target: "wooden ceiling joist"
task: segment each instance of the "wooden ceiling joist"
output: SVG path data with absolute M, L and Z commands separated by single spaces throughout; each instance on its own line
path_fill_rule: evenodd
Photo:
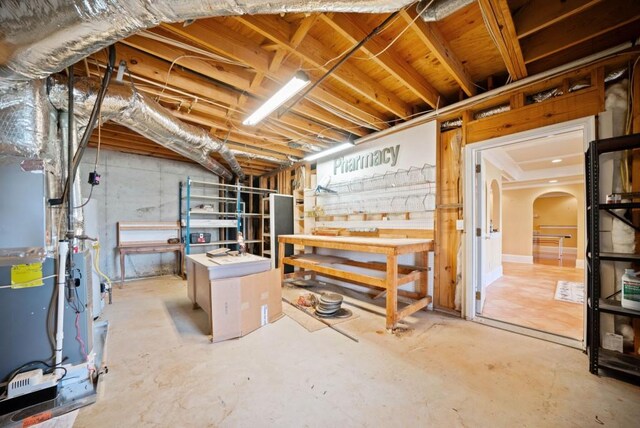
M 530 0 L 513 15 L 513 19 L 516 31 L 519 38 L 525 37 L 568 18 L 583 11 L 592 6 L 604 0 L 567 0 L 550 2 L 547 0 Z
M 278 44 L 305 62 L 311 67 L 326 72 L 332 66 L 324 64 L 337 57 L 341 53 L 331 51 L 319 41 L 309 36 L 305 39 L 305 43 L 296 48 L 291 45 L 288 32 L 281 30 L 285 27 L 279 22 L 280 18 L 272 16 L 239 16 L 235 19 L 260 34 Z M 364 72 L 347 61 L 339 68 L 334 71 L 331 77 L 371 102 L 401 118 L 407 118 L 412 112 L 411 107 L 397 96 L 372 79 Z
M 157 82 L 179 88 L 194 94 L 195 100 L 199 97 L 215 100 L 223 104 L 228 104 L 231 109 L 237 109 L 239 105 L 239 100 L 241 93 L 232 88 L 223 86 L 209 80 L 205 81 L 175 66 L 171 69 L 171 73 L 167 76 L 170 66 L 170 62 L 154 57 L 155 54 L 162 55 L 161 51 L 154 52 L 154 55 L 144 53 L 130 47 L 118 44 L 117 61 L 123 60 L 127 62 L 127 67 L 134 73 Z M 326 125 L 314 123 L 310 120 L 296 114 L 282 116 L 281 120 L 306 131 L 319 132 L 327 129 Z M 334 116 L 329 126 L 339 128 L 353 125 L 352 124 Z M 257 108 L 263 102 L 258 99 L 247 99 L 243 106 L 250 110 Z M 205 76 L 210 67 L 206 64 L 206 69 L 195 64 L 196 72 Z M 340 141 L 344 140 L 345 134 L 338 132 L 332 132 L 330 137 Z M 319 109 L 312 107 L 311 109 L 318 111 Z M 324 116 L 330 116 L 325 111 Z M 226 113 L 224 117 L 230 117 Z
M 452 50 L 449 44 L 440 31 L 434 23 L 424 22 L 421 18 L 416 19 L 417 13 L 414 7 L 410 7 L 400 12 L 402 17 L 408 25 L 411 24 L 415 33 L 422 43 L 426 45 L 431 52 L 456 81 L 468 96 L 474 96 L 477 92 L 477 88 L 465 67 Z
M 390 74 L 400 81 L 418 97 L 433 108 L 444 105 L 444 100 L 428 81 L 423 77 L 411 66 L 404 60 L 400 58 L 391 50 L 385 50 L 386 46 L 375 38 L 371 39 L 359 49 L 370 57 Z M 365 29 L 354 16 L 343 14 L 338 14 L 324 15 L 320 16 L 328 25 L 352 43 L 357 43 L 366 38 L 371 29 Z
M 487 28 L 491 34 L 509 73 L 514 80 L 522 79 L 528 75 L 519 42 L 516 35 L 515 28 L 507 0 L 477 0 L 480 6 L 484 17 L 486 21 Z
M 526 64 L 554 54 L 616 29 L 636 20 L 640 17 L 640 0 L 619 0 L 614 2 L 601 2 L 574 15 L 573 19 L 560 22 L 535 33 L 521 41 L 523 55 Z
M 234 31 L 223 25 L 219 25 L 213 30 L 198 21 L 186 28 L 176 24 L 162 24 L 161 29 L 188 40 L 198 46 L 229 57 L 252 67 L 258 72 L 266 75 L 274 82 L 280 85 L 286 83 L 297 70 L 282 63 L 276 73 L 268 69 L 271 59 L 267 51 L 261 46 L 240 36 Z M 385 119 L 381 113 L 363 104 L 356 98 L 343 93 L 328 90 L 322 87 L 317 87 L 309 94 L 308 98 L 319 100 L 366 123 L 374 123 L 378 129 L 386 129 Z
M 637 37 L 640 26 L 640 2 L 632 0 L 605 1 L 601 0 L 479 0 L 436 23 L 427 23 L 417 17 L 415 7 L 406 8 L 379 33 L 365 43 L 325 79 L 325 74 L 390 15 L 353 13 L 258 15 L 199 19 L 186 27 L 180 23 L 166 24 L 129 37 L 117 44 L 117 61 L 126 60 L 128 67 L 125 83 L 134 82 L 136 90 L 153 98 L 178 119 L 201 128 L 240 153 L 237 158 L 246 174 L 262 175 L 281 168 L 282 164 L 355 136 L 363 136 L 389 127 L 428 107 L 444 106 L 445 100 L 477 94 L 476 83 L 492 80 L 488 88 L 504 82 L 507 72 L 516 80 L 601 51 Z M 191 162 L 180 155 L 122 126 L 107 122 L 101 129 L 101 148 Z M 275 112 L 256 126 L 244 126 L 242 121 L 288 81 L 299 70 L 305 71 L 313 83 L 323 79 L 305 98 Z M 101 52 L 75 65 L 78 75 L 102 76 L 106 57 Z M 529 86 L 532 91 L 543 90 L 550 85 L 564 85 L 569 78 L 551 79 Z M 480 109 L 511 100 L 506 92 L 474 107 Z M 225 165 L 220 155 L 213 152 L 212 158 Z M 98 144 L 95 131 L 90 144 Z

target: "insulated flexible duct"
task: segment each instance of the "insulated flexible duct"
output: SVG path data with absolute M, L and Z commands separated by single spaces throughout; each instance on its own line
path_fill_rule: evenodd
M 440 21 L 460 9 L 476 1 L 477 0 L 423 0 L 415 7 L 419 11 L 423 11 L 421 14 L 421 18 L 426 22 Z
M 0 81 L 11 82 L 41 78 L 60 71 L 99 50 L 144 29 L 154 27 L 163 22 L 178 22 L 191 19 L 230 15 L 323 12 L 383 13 L 395 11 L 409 4 L 411 0 L 182 0 L 3 0 L 0 4 L 0 52 L 8 52 L 6 59 L 0 55 Z
M 262 160 L 267 162 L 274 163 L 281 165 L 290 165 L 293 163 L 289 160 L 285 160 L 272 156 L 267 155 L 250 153 L 239 150 L 231 149 L 231 153 L 237 157 L 241 157 L 253 160 Z
M 227 146 L 201 128 L 187 124 L 172 116 L 170 112 L 145 94 L 136 91 L 132 86 L 119 83 L 111 83 L 102 104 L 101 113 L 103 120 L 110 120 L 131 129 L 157 143 L 188 158 L 197 162 L 214 173 L 227 180 L 231 180 L 233 176 L 227 169 L 213 159 L 210 155 L 217 152 L 221 155 L 240 179 L 245 177 L 234 155 Z M 83 78 L 77 80 L 74 88 L 75 108 L 78 117 L 86 119 L 89 115 L 100 87 L 100 80 L 93 78 Z M 60 78 L 56 78 L 51 85 L 49 97 L 54 107 L 66 111 L 68 91 L 65 84 Z

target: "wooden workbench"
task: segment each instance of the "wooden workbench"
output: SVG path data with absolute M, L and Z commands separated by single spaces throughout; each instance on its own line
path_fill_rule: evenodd
M 399 320 L 427 306 L 433 300 L 427 293 L 427 284 L 428 252 L 433 250 L 433 241 L 428 239 L 396 239 L 356 237 L 301 235 L 280 235 L 278 239 L 279 245 L 279 268 L 286 264 L 300 268 L 300 271 L 286 277 L 303 276 L 307 271 L 349 282 L 386 291 L 386 329 L 394 329 Z M 340 258 L 310 254 L 284 257 L 286 244 L 308 247 L 315 253 L 315 248 L 326 248 L 347 251 L 386 255 L 386 263 L 374 262 L 361 262 Z M 419 266 L 398 266 L 398 255 L 417 253 Z M 357 267 L 385 273 L 384 278 L 341 269 L 333 264 Z M 398 312 L 397 302 L 398 295 L 411 298 L 415 301 Z M 416 282 L 416 292 L 398 290 L 398 287 L 411 282 Z M 285 279 L 284 269 L 281 268 L 282 281 Z
M 117 222 L 117 248 L 119 255 L 120 262 L 121 284 L 123 287 L 125 278 L 125 256 L 129 254 L 153 254 L 171 252 L 175 252 L 177 256 L 177 265 L 179 274 L 184 277 L 184 244 L 180 243 L 170 244 L 166 240 L 170 238 L 180 238 L 180 224 L 177 222 Z

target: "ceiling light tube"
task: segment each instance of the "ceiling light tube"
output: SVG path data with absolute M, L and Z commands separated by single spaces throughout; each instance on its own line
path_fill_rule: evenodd
M 558 163 L 562 162 L 562 159 L 554 159 L 550 162 L 554 163 Z
M 316 160 L 345 150 L 354 146 L 354 144 L 349 142 L 350 143 L 344 143 L 333 147 L 321 152 L 305 157 L 303 160 L 308 162 Z
M 554 179 L 553 180 L 549 180 L 549 183 L 554 184 L 554 183 L 558 183 L 558 180 Z
M 245 125 L 252 126 L 257 124 L 296 94 L 311 82 L 304 72 L 299 71 L 294 76 L 294 77 L 279 90 L 261 106 L 242 122 Z

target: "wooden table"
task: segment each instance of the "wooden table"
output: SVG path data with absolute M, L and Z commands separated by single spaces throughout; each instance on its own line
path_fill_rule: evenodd
M 125 275 L 125 254 L 145 254 L 156 253 L 175 252 L 177 253 L 178 271 L 182 277 L 183 275 L 183 264 L 184 244 L 181 243 L 177 244 L 159 243 L 153 244 L 148 244 L 133 244 L 121 245 L 117 247 L 120 256 L 121 278 L 121 284 L 124 285 Z
M 397 239 L 354 237 L 302 235 L 280 235 L 278 239 L 279 245 L 279 263 L 282 279 L 303 276 L 309 271 L 325 276 L 386 291 L 386 329 L 394 329 L 398 321 L 427 306 L 433 299 L 427 295 L 427 286 L 428 252 L 433 250 L 433 239 Z M 298 245 L 311 248 L 314 253 L 316 248 L 324 248 L 365 253 L 382 254 L 386 256 L 386 263 L 374 262 L 361 262 L 339 258 L 333 263 L 384 272 L 387 274 L 382 278 L 361 273 L 351 272 L 331 265 L 330 256 L 308 256 L 305 260 L 305 255 L 285 257 L 285 244 Z M 417 253 L 419 257 L 418 262 L 421 266 L 398 266 L 398 255 Z M 412 303 L 398 311 L 398 295 L 414 299 Z M 416 282 L 416 292 L 398 290 L 398 287 L 411 282 Z M 282 267 L 286 264 L 298 267 L 300 271 L 285 275 Z

